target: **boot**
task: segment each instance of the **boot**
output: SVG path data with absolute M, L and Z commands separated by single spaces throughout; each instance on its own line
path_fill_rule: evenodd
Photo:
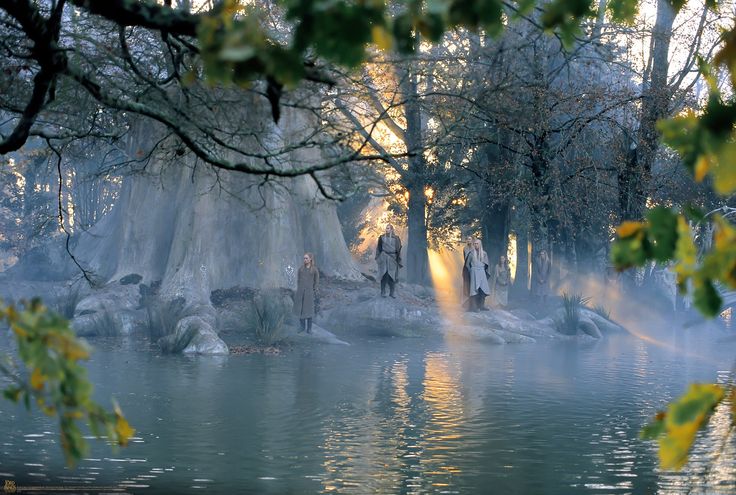
M 312 318 L 307 318 L 306 321 L 306 332 L 307 334 L 311 334 L 312 332 Z
M 381 297 L 386 297 L 386 279 L 387 275 L 385 273 L 380 282 L 381 292 Z
M 306 327 L 306 320 L 304 319 L 299 319 L 300 324 L 300 328 L 298 332 L 299 333 L 301 333 L 305 331 Z

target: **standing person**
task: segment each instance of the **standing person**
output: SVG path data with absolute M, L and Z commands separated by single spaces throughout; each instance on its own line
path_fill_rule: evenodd
M 387 223 L 385 233 L 379 236 L 376 252 L 376 259 L 378 266 L 378 277 L 380 281 L 381 291 L 381 296 L 386 298 L 385 288 L 388 283 L 390 292 L 390 297 L 395 298 L 395 285 L 398 280 L 398 275 L 401 264 L 400 252 L 402 247 L 399 237 L 395 235 L 393 226 Z
M 533 269 L 533 293 L 543 305 L 547 303 L 547 297 L 549 293 L 549 277 L 551 270 L 551 262 L 546 249 L 541 249 L 538 254 Z
M 463 266 L 462 270 L 463 286 L 463 293 L 462 306 L 467 309 L 470 309 L 470 304 L 469 300 L 470 294 L 470 273 L 467 267 L 468 258 L 473 248 L 474 238 L 471 236 L 467 236 L 466 243 L 463 249 Z
M 319 273 L 314 262 L 314 257 L 312 253 L 305 253 L 303 257 L 303 265 L 299 268 L 297 278 L 297 289 L 294 300 L 294 314 L 300 319 L 300 328 L 299 332 L 305 331 L 311 334 L 312 324 L 312 320 L 315 314 L 316 298 L 319 281 Z
M 466 261 L 466 265 L 470 275 L 470 284 L 469 288 L 470 302 L 469 310 L 473 311 L 486 310 L 484 305 L 485 297 L 490 294 L 488 282 L 488 270 L 489 266 L 487 254 L 482 248 L 481 243 L 479 239 L 475 239 L 473 247 Z
M 493 295 L 494 305 L 504 308 L 508 305 L 508 289 L 511 281 L 509 265 L 505 255 L 501 255 L 497 264 L 495 265 L 493 275 Z

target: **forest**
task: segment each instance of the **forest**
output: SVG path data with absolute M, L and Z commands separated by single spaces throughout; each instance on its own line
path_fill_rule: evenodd
M 227 379 L 243 372 L 265 390 L 280 387 L 260 375 L 279 365 L 245 358 L 281 355 L 299 378 L 317 349 L 344 346 L 372 383 L 354 393 L 380 403 L 388 387 L 422 382 L 422 413 L 431 416 L 431 381 L 461 369 L 448 388 L 483 390 L 463 353 L 436 364 L 435 357 L 455 341 L 486 345 L 479 360 L 521 360 L 524 352 L 543 353 L 542 364 L 558 351 L 518 351 L 514 344 L 611 346 L 625 335 L 662 349 L 689 347 L 717 357 L 700 361 L 693 375 L 674 373 L 635 429 L 661 441 L 641 471 L 682 467 L 700 451 L 718 451 L 693 486 L 713 494 L 711 474 L 734 453 L 733 437 L 714 426 L 734 397 L 731 317 L 736 301 L 736 182 L 733 91 L 736 60 L 733 3 L 692 0 L 413 1 L 273 0 L 0 0 L 0 294 L 7 304 L 0 315 L 8 325 L 8 353 L 19 352 L 22 365 L 11 359 L 0 370 L 9 381 L 6 398 L 36 402 L 42 412 L 60 417 L 64 459 L 84 463 L 89 451 L 74 421 L 83 417 L 124 446 L 144 424 L 158 413 L 125 415 L 116 402 L 110 414 L 92 401 L 92 389 L 77 393 L 64 380 L 88 380 L 78 362 L 92 357 L 89 374 L 101 378 L 92 349 L 147 363 L 145 355 L 230 357 Z M 468 237 L 482 241 L 489 287 L 475 315 L 461 271 L 473 266 L 464 247 Z M 409 473 L 434 471 L 400 464 L 394 484 L 370 485 L 377 478 L 353 472 L 359 485 L 322 483 L 320 492 L 412 492 Z M 381 282 L 380 240 L 390 224 L 401 246 L 388 300 Z M 426 340 L 438 349 L 399 351 L 389 345 L 393 366 L 364 361 L 383 337 Z M 503 487 L 523 493 L 591 493 L 589 485 L 528 485 L 519 477 Z M 301 315 L 302 257 L 317 275 L 308 317 Z M 286 474 L 275 488 L 241 478 L 241 486 L 270 493 L 306 489 Z M 316 389 L 333 392 L 338 373 L 304 378 Z M 368 419 L 380 434 L 407 436 L 408 426 L 387 430 L 381 418 L 391 409 Z M 25 482 L 7 450 L 0 459 L 0 469 Z M 508 259 L 508 288 L 499 295 L 498 259 Z M 651 491 L 655 481 L 642 475 L 642 484 L 618 488 Z M 483 485 L 463 480 L 452 486 L 469 493 Z M 699 429 L 716 438 L 701 446 L 694 437 Z M 724 475 L 726 494 L 736 483 L 733 468 Z M 350 453 L 348 444 L 336 450 L 369 460 L 376 452 Z M 292 398 L 299 407 L 312 403 L 299 394 L 300 381 Z M 706 326 L 694 345 L 687 332 L 700 325 Z M 669 353 L 650 366 L 669 369 Z M 106 339 L 151 347 L 136 351 Z M 216 491 L 230 489 L 223 470 Z M 41 298 L 16 310 L 12 302 Z M 661 491 L 677 494 L 678 479 Z M 167 361 L 164 371 L 178 368 L 179 361 Z M 254 417 L 273 413 L 266 404 Z M 311 436 L 297 445 L 309 450 Z

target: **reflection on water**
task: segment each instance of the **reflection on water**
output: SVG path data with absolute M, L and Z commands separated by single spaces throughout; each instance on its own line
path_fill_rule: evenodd
M 220 493 L 555 493 L 736 493 L 736 447 L 733 440 L 721 441 L 731 427 L 727 403 L 720 406 L 695 448 L 688 468 L 680 473 L 658 473 L 655 446 L 637 439 L 639 430 L 659 408 L 681 393 L 690 381 L 729 381 L 736 341 L 723 331 L 688 329 L 647 341 L 622 336 L 591 344 L 492 346 L 430 340 L 356 342 L 350 349 L 320 348 L 293 351 L 282 356 L 233 356 L 213 359 L 163 356 L 141 343 L 98 341 L 89 368 L 97 400 L 105 404 L 114 395 L 137 430 L 130 447 L 113 452 L 101 442 L 93 441 L 90 454 L 75 470 L 66 469 L 58 444 L 57 428 L 52 419 L 0 401 L 0 478 L 17 480 L 18 485 L 121 486 L 131 493 L 197 492 Z

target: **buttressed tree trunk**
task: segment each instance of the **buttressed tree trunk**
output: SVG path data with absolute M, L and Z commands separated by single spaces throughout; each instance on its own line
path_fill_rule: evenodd
M 78 243 L 75 254 L 103 283 L 133 273 L 141 275 L 145 284 L 161 280 L 161 297 L 166 298 L 183 297 L 191 304 L 208 304 L 211 290 L 236 286 L 264 287 L 291 287 L 304 252 L 314 252 L 316 265 L 326 275 L 359 280 L 360 274 L 346 246 L 334 204 L 321 196 L 313 178 L 271 179 L 263 185 L 264 178 L 228 171 L 215 171 L 206 165 L 188 160 L 183 163 L 150 162 L 145 174 L 136 174 L 126 178 L 118 201 L 113 210 L 96 225 Z M 307 112 L 285 108 L 278 126 L 272 123 L 269 135 L 261 138 L 275 147 L 298 143 L 302 134 L 313 124 Z M 287 168 L 290 160 L 301 162 L 321 160 L 320 150 L 295 148 L 284 161 Z M 136 143 L 146 142 L 153 132 L 150 126 L 140 126 Z

